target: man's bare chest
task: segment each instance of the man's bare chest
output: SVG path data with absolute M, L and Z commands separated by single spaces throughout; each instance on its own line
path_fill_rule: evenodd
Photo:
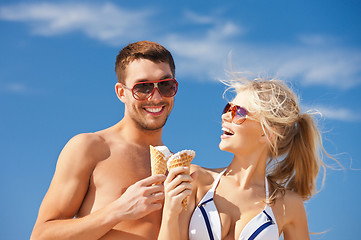
M 123 147 L 118 149 L 119 148 L 112 149 L 111 154 L 105 159 L 103 159 L 96 164 L 91 178 L 90 187 L 95 187 L 98 193 L 106 194 L 110 194 L 109 192 L 118 197 L 131 185 L 140 180 L 150 176 L 151 171 L 149 151 L 133 149 L 128 147 L 128 148 Z

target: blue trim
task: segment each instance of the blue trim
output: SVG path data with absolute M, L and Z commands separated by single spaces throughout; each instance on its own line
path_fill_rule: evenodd
M 214 239 L 210 223 L 206 212 L 203 206 L 201 205 L 199 205 L 199 209 L 200 209 L 206 224 L 207 229 L 209 236 L 210 240 L 214 240 Z
M 268 218 L 268 222 L 267 222 L 262 225 L 250 236 L 248 240 L 252 240 L 256 238 L 258 235 L 259 234 L 266 228 L 271 225 L 274 224 L 273 220 L 264 210 L 263 212 L 267 217 Z
M 198 205 L 202 205 L 207 203 L 214 200 L 212 199 L 214 198 L 211 198 L 205 201 Z
M 270 218 L 272 217 L 268 215 L 264 209 L 263 213 L 267 216 L 268 220 L 272 222 L 273 223 L 274 223 L 272 218 Z
M 250 237 L 248 240 L 252 240 L 256 238 L 257 237 L 259 233 L 261 233 L 264 229 L 273 224 L 272 222 L 267 222 L 265 223 L 258 228 Z

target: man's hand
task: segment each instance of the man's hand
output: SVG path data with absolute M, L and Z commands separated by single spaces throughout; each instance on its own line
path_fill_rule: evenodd
M 139 219 L 149 214 L 154 211 L 158 210 L 162 208 L 162 203 L 164 199 L 164 188 L 162 184 L 152 185 L 158 182 L 162 182 L 166 179 L 165 175 L 155 175 L 141 180 L 130 186 L 127 189 L 117 201 L 121 210 L 118 212 L 122 215 L 123 220 L 134 220 Z

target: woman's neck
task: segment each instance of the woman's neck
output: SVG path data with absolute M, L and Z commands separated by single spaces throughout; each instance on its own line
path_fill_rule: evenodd
M 264 152 L 255 153 L 248 155 L 235 154 L 231 163 L 228 167 L 225 175 L 227 176 L 234 177 L 236 182 L 238 183 L 241 188 L 248 188 L 253 185 L 256 184 L 264 183 L 267 159 L 268 157 L 268 152 L 264 151 Z

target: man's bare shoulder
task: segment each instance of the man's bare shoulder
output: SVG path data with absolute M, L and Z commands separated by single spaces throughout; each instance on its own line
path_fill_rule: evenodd
M 98 160 L 106 158 L 106 156 L 110 154 L 108 145 L 102 136 L 98 133 L 81 133 L 71 138 L 65 146 L 60 155 L 60 159 L 64 158 L 69 159 L 73 161 L 81 161 L 85 159 L 88 161 L 91 160 Z
M 106 142 L 105 140 L 100 133 L 101 132 L 98 132 L 94 133 L 82 133 L 75 136 L 70 139 L 67 145 L 74 147 L 80 148 L 80 150 L 88 151 L 97 150 L 97 149 L 106 147 Z
M 93 147 L 98 144 L 102 142 L 104 142 L 104 140 L 99 133 L 101 132 L 96 132 L 94 133 L 83 133 L 76 135 L 69 140 L 69 143 L 73 144 L 77 144 L 81 146 L 88 147 Z

